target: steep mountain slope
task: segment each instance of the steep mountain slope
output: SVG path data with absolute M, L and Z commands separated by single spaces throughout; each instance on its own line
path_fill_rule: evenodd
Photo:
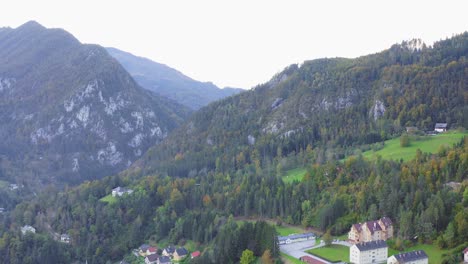
M 29 22 L 15 29 L 6 28 L 0 29 L 0 123 L 0 169 L 2 177 L 10 181 L 18 181 L 26 183 L 36 183 L 63 182 L 76 183 L 86 179 L 98 178 L 108 174 L 115 173 L 128 166 L 150 146 L 159 142 L 187 116 L 187 109 L 169 100 L 157 96 L 139 87 L 119 63 L 108 54 L 105 49 L 96 45 L 83 45 L 70 34 L 60 29 L 47 29 L 35 22 Z
M 433 130 L 435 122 L 447 122 L 451 128 L 461 127 L 468 128 L 468 60 L 468 32 L 437 43 L 429 48 L 416 40 L 396 45 L 380 53 L 353 59 L 334 58 L 309 61 L 301 65 L 291 65 L 267 83 L 241 94 L 212 104 L 198 111 L 189 122 L 174 133 L 165 143 L 150 150 L 137 165 L 149 171 L 159 170 L 177 176 L 193 175 L 207 169 L 242 168 L 245 163 L 268 163 L 274 157 L 304 150 L 309 146 L 318 150 L 321 162 L 327 158 L 340 158 L 339 149 L 346 146 L 368 144 L 380 141 L 402 132 L 405 126 L 416 126 L 423 130 Z
M 209 82 L 199 82 L 188 77 L 176 70 L 165 65 L 113 48 L 107 48 L 108 53 L 119 61 L 122 65 L 142 87 L 161 95 L 174 100 L 192 109 L 196 110 L 214 101 L 242 92 L 244 90 L 237 88 L 225 88 L 221 89 Z

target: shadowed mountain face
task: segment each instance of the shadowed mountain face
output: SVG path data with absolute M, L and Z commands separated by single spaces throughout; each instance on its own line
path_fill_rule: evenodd
M 220 88 L 209 82 L 201 82 L 191 79 L 180 72 L 163 64 L 158 63 L 145 58 L 136 56 L 126 52 L 113 48 L 107 48 L 108 53 L 118 60 L 122 65 L 142 87 L 161 95 L 174 100 L 192 109 L 196 110 L 214 101 L 239 93 L 244 90 L 237 88 Z
M 83 45 L 70 34 L 60 29 L 47 29 L 35 22 L 29 22 L 15 29 L 7 28 L 0 28 L 0 123 L 0 177 L 11 182 L 21 182 L 41 185 L 49 183 L 77 183 L 83 180 L 97 178 L 120 171 L 128 166 L 151 146 L 158 143 L 164 138 L 187 117 L 189 110 L 175 102 L 158 96 L 138 86 L 124 68 L 101 47 L 96 45 Z

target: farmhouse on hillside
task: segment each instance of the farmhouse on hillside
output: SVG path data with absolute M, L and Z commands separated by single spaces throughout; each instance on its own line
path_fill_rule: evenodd
M 156 254 L 150 254 L 152 255 L 147 255 L 145 258 L 145 264 L 156 264 L 158 260 L 158 257 L 160 257 Z
M 446 132 L 447 130 L 447 123 L 436 123 L 434 131 L 439 132 Z
M 386 240 L 393 237 L 393 224 L 390 218 L 386 217 L 374 221 L 370 221 L 363 223 L 353 224 L 348 234 L 348 238 L 350 243 L 357 243 L 373 241 L 380 240 Z
M 350 262 L 356 264 L 384 263 L 387 261 L 388 251 L 388 247 L 386 242 L 382 240 L 376 240 L 378 241 L 373 241 L 356 244 L 350 247 Z
M 181 248 L 176 249 L 173 255 L 173 259 L 176 261 L 180 261 L 185 258 L 188 254 L 188 251 L 183 247 L 179 247 Z
M 119 187 L 121 186 L 114 188 L 112 191 L 112 196 L 114 197 L 119 196 L 119 197 L 125 194 L 129 194 L 133 193 L 133 190 L 123 187 Z
M 408 263 L 415 264 L 428 264 L 428 257 L 426 253 L 422 250 L 416 250 L 418 251 L 413 251 L 394 255 L 388 258 L 387 263 L 388 264 L 410 264 Z
M 26 226 L 21 227 L 21 231 L 23 235 L 29 232 L 34 233 L 36 233 L 36 229 L 33 227 L 29 225 L 24 225 Z

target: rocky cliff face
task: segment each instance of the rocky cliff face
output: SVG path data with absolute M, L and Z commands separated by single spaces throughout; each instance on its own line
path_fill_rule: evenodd
M 151 146 L 158 143 L 188 115 L 188 109 L 174 102 L 156 95 L 139 87 L 128 73 L 103 48 L 96 45 L 83 45 L 67 32 L 59 29 L 47 29 L 34 22 L 29 22 L 15 29 L 6 28 L 0 31 L 0 123 L 0 135 L 3 140 L 0 144 L 1 170 L 8 181 L 24 181 L 31 184 L 64 183 L 77 183 L 83 180 L 97 178 L 120 171 L 128 166 Z

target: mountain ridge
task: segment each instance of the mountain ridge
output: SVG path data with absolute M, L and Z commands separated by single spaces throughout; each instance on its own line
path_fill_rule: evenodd
M 238 93 L 244 91 L 241 89 L 228 87 L 220 88 L 210 82 L 203 82 L 197 81 L 185 75 L 181 72 L 166 65 L 156 62 L 144 57 L 137 56 L 125 51 L 110 47 L 106 48 L 110 55 L 117 59 L 122 65 L 142 87 L 161 95 L 176 101 L 192 109 L 196 110 L 212 102 Z
M 189 110 L 173 101 L 158 96 L 138 86 L 124 68 L 101 47 L 93 44 L 82 44 L 69 33 L 61 29 L 47 29 L 36 22 L 29 22 L 17 28 L 0 32 L 0 119 L 4 125 L 0 128 L 0 134 L 4 140 L 0 145 L 4 162 L 3 171 L 9 181 L 14 181 L 20 167 L 27 171 L 18 179 L 39 185 L 51 183 L 78 183 L 85 179 L 92 179 L 115 173 L 126 167 L 150 146 L 159 142 L 188 116 Z

